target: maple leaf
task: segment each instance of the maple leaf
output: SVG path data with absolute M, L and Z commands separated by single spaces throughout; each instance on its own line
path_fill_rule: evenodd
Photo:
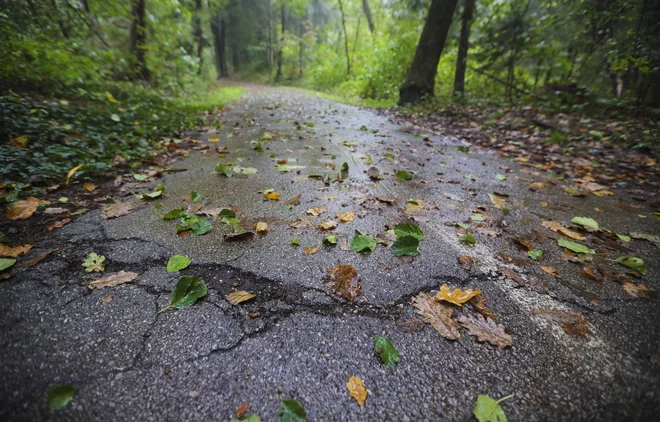
M 346 384 L 346 386 L 349 391 L 350 396 L 354 398 L 362 408 L 364 405 L 368 394 L 363 381 L 361 378 L 355 376 L 351 376 Z
M 587 325 L 588 321 L 582 313 L 556 309 L 533 309 L 532 314 L 539 317 L 550 320 L 560 325 L 565 333 L 571 336 L 584 336 L 593 334 Z
M 447 306 L 434 300 L 431 296 L 421 291 L 417 296 L 413 298 L 413 305 L 416 309 L 416 312 L 423 317 L 425 321 L 433 326 L 440 335 L 450 340 L 455 340 L 461 337 L 455 321 L 452 317 L 454 310 Z
M 341 264 L 327 270 L 327 274 L 324 276 L 325 280 L 331 283 L 331 290 L 333 290 L 335 294 L 349 301 L 355 300 L 361 294 L 361 280 L 356 270 L 349 264 Z
M 230 293 L 225 297 L 232 305 L 236 305 L 243 302 L 247 301 L 255 297 L 256 297 L 256 295 L 246 291 L 235 291 Z
M 443 284 L 440 289 L 440 290 L 436 295 L 436 299 L 440 301 L 441 300 L 447 301 L 456 305 L 460 306 L 481 292 L 480 289 L 473 290 L 469 289 L 463 291 L 459 289 L 450 290 L 447 284 Z
M 512 338 L 510 334 L 506 333 L 505 328 L 502 324 L 498 324 L 490 318 L 486 319 L 479 313 L 476 317 L 461 315 L 457 318 L 459 323 L 464 327 L 468 329 L 468 334 L 476 337 L 478 342 L 482 342 L 486 341 L 495 346 L 501 349 L 512 345 Z

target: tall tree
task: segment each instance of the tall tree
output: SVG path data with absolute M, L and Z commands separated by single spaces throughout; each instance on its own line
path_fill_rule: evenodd
M 282 69 L 284 40 L 286 28 L 286 2 L 283 0 L 281 2 L 281 12 L 280 10 L 281 18 L 281 34 L 279 42 L 277 57 L 277 70 L 276 74 L 275 81 L 280 81 L 282 77 Z
M 347 66 L 347 73 L 350 77 L 351 72 L 348 37 L 346 26 L 346 22 L 344 10 L 342 0 L 338 0 L 341 14 L 342 24 L 344 36 L 345 46 L 345 50 Z
M 267 49 L 267 62 L 269 77 L 272 76 L 272 71 L 274 63 L 273 50 L 273 19 L 272 0 L 267 0 L 267 7 L 268 17 L 267 40 L 268 44 Z
M 433 95 L 438 63 L 444 47 L 448 32 L 450 28 L 457 0 L 433 0 L 417 47 L 413 61 L 407 75 L 406 80 L 400 89 L 399 104 L 420 102 L 425 95 Z
M 458 50 L 454 83 L 454 94 L 464 92 L 465 78 L 467 63 L 467 59 L 469 47 L 469 38 L 471 25 L 473 20 L 475 5 L 475 0 L 465 0 L 463 12 L 461 20 L 462 22 Z
M 368 0 L 362 0 L 362 2 L 364 13 L 367 19 L 370 31 L 372 33 L 374 32 L 375 28 L 372 18 L 371 12 L 369 7 Z
M 197 47 L 197 55 L 199 63 L 198 74 L 202 74 L 203 64 L 203 51 L 204 43 L 202 25 L 201 21 L 201 17 L 203 5 L 202 0 L 195 0 L 195 11 L 193 21 L 194 28 L 193 33 Z
M 226 55 L 226 27 L 225 18 L 221 16 L 220 12 L 216 12 L 216 15 L 212 18 L 211 25 L 211 30 L 213 37 L 213 42 L 217 77 L 220 78 L 229 76 L 228 71 Z
M 145 81 L 150 79 L 150 71 L 146 63 L 146 0 L 131 0 L 132 5 L 131 10 L 132 19 L 130 28 L 129 41 L 129 50 L 134 59 L 133 70 L 136 77 Z

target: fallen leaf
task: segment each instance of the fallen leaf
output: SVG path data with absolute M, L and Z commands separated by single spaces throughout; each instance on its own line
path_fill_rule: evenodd
M 103 209 L 102 214 L 104 218 L 109 219 L 116 218 L 125 215 L 129 214 L 133 209 L 133 204 L 128 202 L 122 202 L 124 203 L 119 203 L 111 205 Z
M 486 319 L 490 318 L 494 321 L 496 320 L 495 316 L 493 312 L 486 304 L 487 298 L 482 294 L 472 297 L 468 302 L 474 309 Z
M 277 422 L 303 422 L 307 420 L 307 416 L 303 406 L 299 401 L 295 400 L 282 400 L 277 410 Z
M 622 256 L 618 258 L 617 257 L 616 262 L 625 266 L 639 273 L 643 276 L 647 274 L 648 270 L 643 260 L 639 258 L 631 256 Z
M 377 245 L 375 241 L 371 236 L 365 235 L 355 235 L 351 241 L 351 247 L 354 252 L 363 253 L 368 252 L 372 252 L 376 249 Z
M 356 270 L 349 264 L 340 264 L 327 270 L 327 274 L 323 278 L 332 285 L 330 287 L 335 294 L 349 301 L 355 300 L 361 293 L 361 280 Z
M 256 226 L 256 232 L 259 234 L 264 234 L 269 232 L 269 228 L 266 222 L 258 222 Z
M 301 195 L 296 195 L 296 196 L 292 198 L 288 201 L 283 204 L 285 205 L 297 205 L 300 203 Z
M 374 336 L 374 348 L 376 352 L 379 356 L 382 362 L 386 366 L 392 366 L 397 364 L 400 359 L 400 355 L 389 339 L 383 336 Z
M 553 321 L 561 326 L 561 327 L 565 333 L 571 336 L 582 336 L 582 337 L 593 334 L 587 325 L 588 320 L 581 312 L 574 312 L 557 309 L 533 309 L 532 314 L 539 317 Z
M 172 256 L 168 261 L 166 268 L 167 272 L 176 272 L 182 270 L 186 268 L 191 264 L 192 260 L 187 256 L 177 254 Z
M 254 234 L 253 232 L 247 231 L 238 231 L 240 232 L 236 232 L 225 234 L 224 237 L 225 241 L 231 241 L 250 240 L 253 238 Z
M 206 296 L 208 290 L 206 285 L 200 277 L 192 276 L 184 276 L 179 279 L 172 292 L 170 299 L 170 304 L 156 313 L 159 314 L 168 309 L 173 307 L 177 309 L 180 309 L 194 305 L 198 298 Z
M 338 222 L 334 220 L 328 220 L 330 221 L 322 222 L 319 226 L 320 228 L 324 230 L 330 230 L 336 228 L 338 224 Z
M 81 164 L 77 166 L 76 166 L 73 168 L 67 173 L 66 180 L 64 184 L 67 185 L 68 185 L 71 178 L 77 171 L 85 165 L 86 164 Z
M 313 216 L 317 216 L 321 214 L 326 212 L 328 208 L 327 206 L 318 206 L 316 207 L 315 207 L 307 209 L 307 214 L 309 214 Z
M 49 389 L 47 393 L 47 400 L 49 408 L 54 409 L 59 409 L 64 407 L 73 399 L 76 394 L 78 390 L 74 386 L 66 384 L 55 386 Z
M 44 215 L 45 214 L 59 214 L 63 213 L 68 212 L 68 209 L 64 208 L 53 207 L 49 207 L 43 210 Z
M 90 182 L 86 182 L 83 184 L 83 188 L 89 192 L 92 193 L 97 189 L 97 186 Z
M 420 240 L 416 236 L 409 236 L 398 237 L 393 243 L 391 248 L 392 252 L 395 256 L 418 256 L 420 253 L 419 246 L 420 248 Z
M 37 256 L 29 260 L 23 261 L 22 260 L 22 264 L 21 264 L 23 268 L 29 268 L 34 266 L 38 264 L 45 259 L 51 254 L 55 252 L 59 251 L 59 248 L 54 248 L 54 249 L 44 252 Z
M 425 322 L 430 323 L 440 335 L 450 340 L 455 340 L 461 337 L 455 321 L 452 317 L 454 310 L 450 307 L 436 301 L 430 296 L 422 291 L 418 295 L 413 298 L 413 305 L 416 309 L 416 312 L 424 318 Z
M 583 241 L 586 240 L 586 237 L 580 234 L 565 227 L 560 223 L 555 221 L 543 221 L 542 224 L 545 227 L 555 232 L 558 232 L 562 234 L 575 240 L 579 240 Z
M 372 180 L 378 180 L 382 179 L 379 169 L 375 167 L 370 167 L 367 171 L 367 173 L 368 177 Z
M 467 256 L 458 256 L 457 259 L 458 263 L 465 269 L 469 271 L 471 270 L 474 265 L 475 265 L 476 261 L 473 257 Z
M 492 203 L 494 204 L 496 208 L 501 209 L 506 207 L 507 203 L 506 199 L 503 198 L 497 195 L 491 194 L 489 194 L 489 198 L 490 198 Z
M 506 278 L 516 282 L 520 287 L 525 286 L 526 282 L 526 280 L 518 273 L 512 269 L 504 266 L 498 265 L 498 269 L 501 274 Z
M 530 187 L 536 189 L 540 189 L 544 188 L 548 186 L 548 183 L 546 182 L 532 182 L 531 184 L 530 182 Z
M 476 337 L 478 342 L 482 342 L 486 341 L 495 346 L 501 349 L 512 345 L 512 339 L 511 335 L 505 332 L 505 328 L 502 324 L 498 324 L 490 318 L 486 319 L 480 314 L 475 317 L 462 315 L 458 316 L 457 320 L 464 328 L 468 329 L 468 334 Z
M 235 411 L 235 415 L 238 417 L 236 418 L 242 419 L 247 410 L 249 406 L 249 402 L 243 402 Z
M 15 258 L 22 254 L 26 254 L 32 247 L 32 245 L 26 245 L 20 246 L 10 247 L 0 244 L 0 257 L 4 257 Z
M 497 401 L 486 395 L 478 395 L 478 397 L 473 412 L 478 422 L 507 422 L 506 416 L 500 404 L 503 401 L 513 397 L 513 395 L 505 397 Z
M 311 247 L 304 247 L 303 249 L 305 254 L 310 255 L 316 254 L 320 249 L 320 244 L 319 246 L 318 244 Z
M 436 300 L 441 301 L 443 300 L 452 303 L 456 305 L 461 306 L 473 297 L 479 294 L 482 291 L 479 289 L 474 290 L 470 289 L 463 291 L 459 289 L 450 290 L 447 284 L 443 284 L 440 288 L 440 291 L 436 295 Z
M 595 267 L 591 266 L 584 266 L 582 274 L 586 277 L 599 282 L 602 283 L 605 281 L 605 277 L 603 273 Z
M 560 276 L 555 268 L 551 266 L 539 265 L 540 268 L 547 274 L 554 277 L 560 277 Z
M 336 217 L 340 219 L 343 222 L 350 222 L 354 220 L 355 216 L 355 212 L 353 211 L 349 211 L 347 212 L 341 213 L 336 215 Z
M 0 271 L 2 271 L 13 266 L 16 262 L 16 259 L 14 259 L 0 258 Z
M 103 298 L 102 298 L 100 302 L 103 306 L 104 305 L 108 303 L 113 300 L 113 296 L 112 294 L 108 294 Z
M 102 289 L 106 287 L 113 287 L 122 284 L 130 282 L 134 280 L 138 277 L 138 274 L 133 272 L 127 272 L 122 270 L 120 272 L 108 275 L 108 276 L 94 281 L 89 284 L 87 288 L 94 289 Z
M 227 301 L 234 305 L 244 302 L 256 297 L 256 295 L 246 291 L 235 291 L 230 293 L 225 297 Z
M 595 229 L 599 229 L 599 225 L 594 219 L 586 217 L 575 217 L 571 219 L 571 223 L 584 227 L 592 228 Z
M 565 248 L 571 251 L 576 253 L 591 254 L 591 255 L 595 254 L 595 251 L 581 244 L 576 243 L 568 241 L 564 239 L 558 239 L 558 246 Z
M 639 283 L 626 282 L 622 284 L 622 285 L 627 294 L 633 297 L 637 297 L 651 301 L 655 301 L 657 297 L 657 291 Z
M 272 191 L 267 193 L 265 191 L 264 193 L 264 197 L 270 200 L 279 200 L 280 198 L 280 194 L 276 192 Z
M 349 391 L 350 396 L 354 398 L 362 408 L 364 406 L 367 396 L 367 391 L 364 384 L 363 380 L 360 378 L 355 376 L 351 376 L 346 384 L 346 386 Z
M 70 218 L 66 218 L 58 221 L 48 226 L 46 230 L 51 231 L 55 229 L 60 228 L 67 224 L 71 222 L 71 220 Z
M 40 204 L 50 204 L 50 201 L 45 200 L 41 200 L 34 197 L 30 197 L 24 200 L 20 200 L 16 201 L 7 207 L 6 216 L 8 220 L 15 220 L 26 219 L 30 217 L 37 209 Z

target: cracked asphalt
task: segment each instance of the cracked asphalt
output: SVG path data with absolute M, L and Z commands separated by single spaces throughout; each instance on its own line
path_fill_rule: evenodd
M 0 286 L 0 370 L 2 374 L 0 418 L 6 421 L 62 420 L 229 421 L 240 403 L 250 402 L 249 412 L 271 422 L 281 399 L 294 398 L 302 403 L 311 421 L 470 421 L 478 393 L 498 398 L 513 394 L 502 406 L 510 420 L 654 421 L 660 411 L 660 369 L 648 356 L 660 354 L 660 311 L 657 303 L 629 296 L 618 282 L 599 283 L 581 276 L 583 265 L 566 261 L 556 243 L 560 236 L 540 225 L 546 219 L 568 224 L 573 216 L 592 217 L 612 232 L 660 234 L 659 220 L 652 216 L 653 209 L 616 190 L 614 196 L 577 198 L 567 195 L 549 173 L 524 167 L 473 145 L 468 153 L 459 151 L 461 140 L 392 123 L 374 112 L 291 90 L 248 85 L 246 95 L 222 115 L 223 127 L 216 133 L 204 130 L 192 136 L 210 146 L 209 152 L 195 151 L 173 167 L 187 170 L 163 177 L 165 196 L 119 218 L 103 220 L 100 210 L 87 213 L 41 241 L 26 258 L 56 246 L 61 249 L 39 265 L 18 271 Z M 479 288 L 514 343 L 501 351 L 464 333 L 458 341 L 447 341 L 416 315 L 410 301 L 418 292 L 434 292 L 445 282 L 453 288 Z M 256 222 L 267 221 L 271 231 L 247 241 L 224 241 L 231 229 L 218 221 L 206 236 L 178 237 L 172 221 L 163 221 L 152 206 L 160 202 L 166 211 L 180 206 L 193 189 L 205 196 L 204 206 L 235 208 L 244 228 L 253 229 Z M 414 215 L 425 235 L 418 258 L 397 258 L 383 245 L 363 256 L 341 246 L 358 230 L 377 236 L 408 216 L 403 213 L 408 198 L 424 201 L 430 208 Z M 640 282 L 656 290 L 660 288 L 658 247 L 641 239 L 625 244 L 601 233 L 589 233 L 584 243 L 597 250 L 596 260 L 606 266 L 619 255 L 634 255 L 644 259 L 650 271 Z M 289 225 L 313 206 L 328 206 L 328 212 L 308 219 L 317 224 L 345 211 L 356 211 L 356 220 L 336 227 L 338 246 L 322 246 L 318 254 L 306 255 L 302 248 L 318 245 L 327 234 L 313 227 L 293 228 Z M 135 282 L 90 292 L 86 285 L 99 275 L 85 273 L 81 263 L 90 251 L 107 256 L 106 273 L 124 270 L 140 273 Z M 201 276 L 210 288 L 207 296 L 192 307 L 155 314 L 169 302 L 169 293 L 181 274 Z M 354 265 L 362 280 L 362 295 L 352 303 L 333 295 L 323 277 L 325 271 L 338 263 Z M 587 317 L 592 336 L 569 337 L 557 324 L 531 314 L 538 308 L 580 311 Z M 50 386 L 71 383 L 80 391 L 64 409 L 48 410 L 45 395 Z M 383 367 L 374 351 L 372 335 L 386 335 L 402 355 L 398 366 Z M 476 210 L 486 215 L 473 247 L 461 244 L 455 222 L 466 222 Z M 540 263 L 557 268 L 560 278 L 546 275 L 513 240 L 517 237 L 530 239 L 545 253 Z M 258 168 L 258 174 L 228 178 L 212 173 L 216 164 L 242 157 L 241 166 Z M 369 395 L 363 409 L 349 396 L 345 384 L 352 374 L 364 379 Z M 166 261 L 174 254 L 188 255 L 194 263 L 179 274 L 165 271 Z M 254 300 L 235 306 L 225 301 L 225 294 L 238 289 L 257 293 Z M 342 162 L 349 164 L 349 176 L 341 183 L 306 176 L 337 174 Z M 508 194 L 510 214 L 494 207 L 487 195 L 495 192 Z M 274 160 L 293 158 L 305 168 L 287 173 L 277 171 Z M 497 267 L 505 264 L 525 277 L 525 287 L 503 276 Z M 273 138 L 262 142 L 264 152 L 252 151 L 250 142 L 269 132 Z M 281 201 L 267 201 L 259 191 L 272 188 L 281 194 Z M 398 170 L 415 171 L 413 181 L 399 181 L 393 175 Z M 476 259 L 476 266 L 466 270 L 456 259 L 466 255 Z M 365 172 L 372 166 L 379 167 L 383 180 L 371 181 Z M 232 152 L 222 159 L 212 149 L 223 144 Z M 300 194 L 300 204 L 286 210 L 282 203 Z M 550 183 L 546 188 L 530 190 L 532 181 Z M 301 248 L 289 244 L 293 237 L 300 239 Z M 506 174 L 507 181 L 496 180 L 495 174 Z M 395 199 L 391 205 L 375 198 Z

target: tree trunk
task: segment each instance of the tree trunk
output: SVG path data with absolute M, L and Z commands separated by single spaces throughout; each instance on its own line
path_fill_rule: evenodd
M 211 29 L 213 37 L 213 41 L 215 57 L 215 65 L 218 79 L 222 77 L 228 77 L 228 70 L 226 58 L 226 25 L 224 19 L 218 15 L 212 19 L 211 25 Z
M 194 30 L 193 28 L 193 33 L 197 46 L 197 54 L 199 65 L 198 71 L 198 75 L 201 75 L 203 68 L 203 32 L 201 22 L 201 14 L 203 5 L 202 0 L 195 0 L 195 14 L 193 20 Z
M 267 39 L 268 43 L 267 52 L 267 63 L 268 67 L 269 77 L 272 75 L 272 71 L 274 63 L 273 46 L 273 19 L 272 4 L 272 0 L 268 0 L 268 35 Z
M 303 76 L 304 62 L 304 50 L 303 27 L 303 19 L 301 16 L 299 23 L 299 34 L 298 32 L 299 40 L 299 77 L 301 80 Z
M 399 105 L 409 103 L 420 102 L 425 95 L 433 95 L 436 74 L 439 61 L 451 24 L 453 14 L 458 0 L 433 0 L 419 41 L 413 61 L 407 75 L 406 80 L 400 89 Z
M 131 0 L 132 4 L 132 9 L 131 11 L 132 19 L 129 38 L 129 50 L 134 57 L 135 62 L 133 68 L 136 77 L 143 80 L 149 80 L 151 75 L 146 63 L 146 0 Z
M 348 37 L 346 27 L 345 15 L 343 7 L 342 0 L 338 0 L 342 19 L 342 25 L 344 34 L 345 46 L 345 50 L 347 65 L 347 73 L 350 77 L 351 71 L 350 60 L 348 42 Z
M 462 23 L 458 48 L 458 54 L 456 64 L 456 68 L 454 84 L 454 94 L 464 92 L 465 78 L 467 63 L 467 59 L 469 47 L 469 38 L 471 25 L 473 20 L 475 4 L 475 0 L 465 0 L 464 8 L 462 18 Z
M 363 7 L 364 13 L 367 19 L 370 31 L 373 35 L 373 33 L 375 29 L 370 9 L 368 2 L 368 0 L 362 0 Z
M 283 51 L 284 37 L 286 25 L 286 5 L 284 1 L 282 1 L 281 8 L 281 32 L 277 56 L 277 71 L 275 81 L 280 81 L 282 77 L 282 71 Z

